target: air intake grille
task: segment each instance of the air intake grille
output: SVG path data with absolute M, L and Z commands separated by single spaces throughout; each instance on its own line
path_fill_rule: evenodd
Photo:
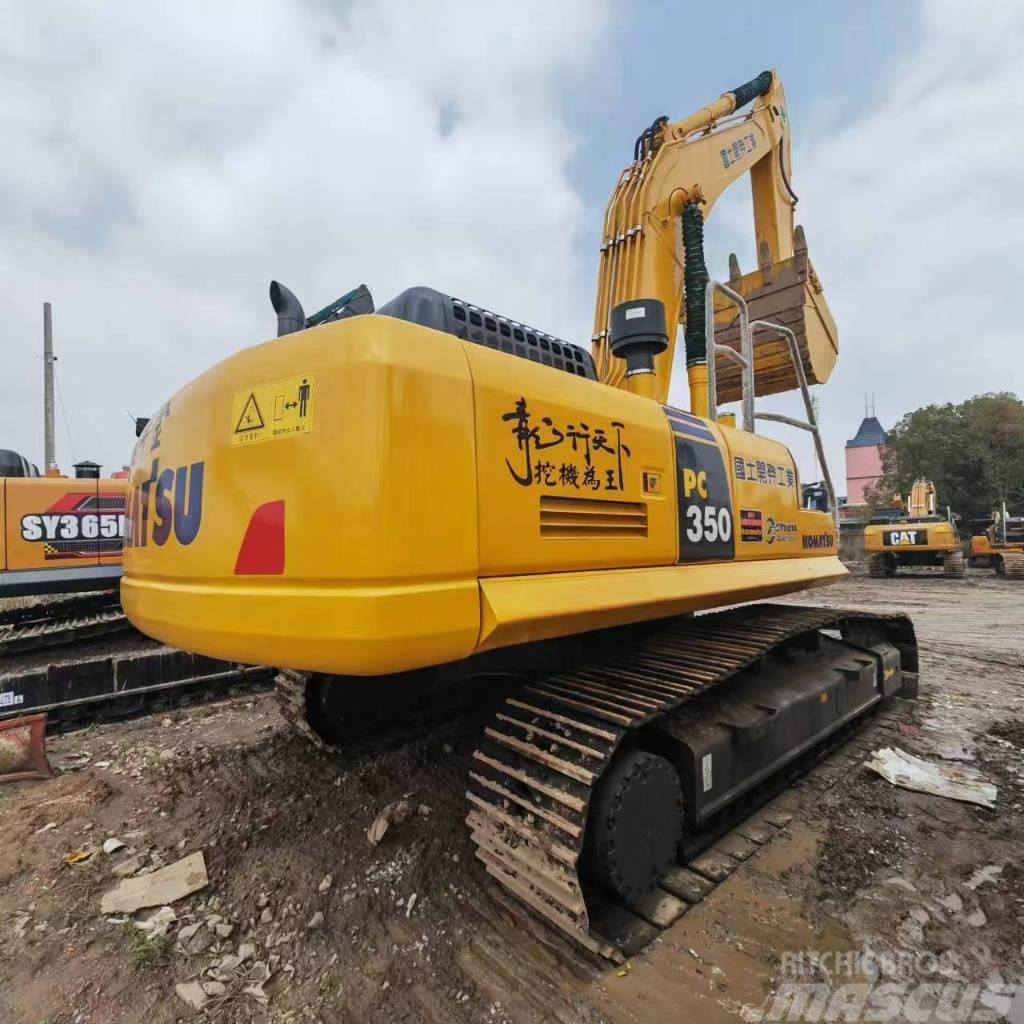
M 625 502 L 595 499 L 545 495 L 540 498 L 540 534 L 545 537 L 646 537 L 648 533 L 648 516 L 646 503 L 640 502 Z
M 451 302 L 453 316 L 457 324 L 453 333 L 468 340 L 580 376 L 594 378 L 591 356 L 579 347 L 532 328 L 453 298 Z
M 406 290 L 377 310 L 378 314 L 393 317 L 452 334 L 459 338 L 591 380 L 597 380 L 595 364 L 589 351 L 518 322 L 428 288 L 415 287 Z

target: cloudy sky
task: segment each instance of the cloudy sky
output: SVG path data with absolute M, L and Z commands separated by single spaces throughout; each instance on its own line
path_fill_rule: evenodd
M 58 365 L 58 458 L 62 465 L 87 457 L 116 469 L 134 443 L 130 415 L 147 415 L 184 382 L 230 352 L 274 333 L 267 281 L 284 280 L 313 310 L 365 280 L 380 303 L 411 284 L 428 284 L 574 340 L 589 338 L 602 208 L 639 130 L 659 114 L 679 117 L 774 64 L 786 82 L 794 132 L 794 183 L 815 264 L 839 327 L 842 347 L 838 370 L 819 394 L 830 462 L 841 479 L 842 443 L 855 432 L 870 392 L 886 427 L 911 408 L 997 388 L 1024 392 L 1024 366 L 1015 305 L 1024 231 L 1022 88 L 1017 68 L 1024 41 L 1024 4 L 986 0 L 965 17 L 960 1 L 756 4 L 681 4 L 677 1 L 519 0 L 514 4 L 267 0 L 253 4 L 180 2 L 159 7 L 73 2 L 8 5 L 0 47 L 0 279 L 5 310 L 0 329 L 0 443 L 42 463 L 41 303 L 53 302 Z M 749 196 L 741 182 L 708 224 L 712 272 L 723 276 L 729 250 L 752 266 Z M 797 448 L 809 478 L 808 447 Z

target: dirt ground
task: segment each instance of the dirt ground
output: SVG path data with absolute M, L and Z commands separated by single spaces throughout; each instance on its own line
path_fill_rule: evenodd
M 933 1019 L 1016 1019 L 990 992 L 1024 973 L 1024 594 L 1006 581 L 973 571 L 963 583 L 924 574 L 881 581 L 857 576 L 800 598 L 801 603 L 907 611 L 916 623 L 922 654 L 920 699 L 866 734 L 940 764 L 970 764 L 999 787 L 995 810 L 894 787 L 845 754 L 823 764 L 781 798 L 797 813 L 793 822 L 627 966 L 615 969 L 577 954 L 544 926 L 510 910 L 476 861 L 462 819 L 464 781 L 482 716 L 451 723 L 399 749 L 356 760 L 311 748 L 285 731 L 271 695 L 243 698 L 54 738 L 48 743 L 57 778 L 0 786 L 0 1020 L 5 1024 L 160 1024 L 197 1019 L 230 1022 L 651 1022 L 827 1019 L 820 1015 L 773 1017 L 772 1000 L 795 974 L 835 988 L 842 978 L 896 977 L 903 968 L 988 988 L 974 1015 Z M 150 921 L 100 913 L 100 897 L 119 882 L 114 870 L 146 872 L 200 851 L 210 883 Z M 413 817 L 372 846 L 365 832 L 385 805 L 408 798 Z M 175 986 L 206 985 L 204 1009 L 192 1009 Z M 125 845 L 108 855 L 101 846 L 112 837 Z M 64 861 L 78 850 L 90 855 L 77 864 Z

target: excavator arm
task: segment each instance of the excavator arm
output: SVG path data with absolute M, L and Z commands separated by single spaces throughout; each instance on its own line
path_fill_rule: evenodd
M 782 82 L 773 71 L 767 71 L 691 115 L 673 123 L 661 117 L 637 141 L 633 163 L 623 171 L 605 211 L 593 339 L 598 372 L 603 381 L 667 401 L 674 355 L 676 324 L 686 324 L 687 363 L 691 387 L 691 410 L 702 413 L 706 408 L 706 357 L 704 334 L 706 272 L 703 254 L 703 223 L 724 191 L 742 176 L 750 174 L 759 269 L 743 278 L 733 257 L 730 261 L 730 286 L 752 302 L 751 316 L 782 323 L 796 331 L 808 378 L 812 383 L 827 380 L 837 353 L 836 329 L 808 259 L 801 229 L 794 225 L 796 198 L 789 181 L 790 153 L 789 117 Z M 622 360 L 613 357 L 610 347 L 611 310 L 619 304 L 642 298 L 659 300 L 664 306 L 669 346 L 655 358 L 655 374 L 635 379 L 626 375 Z M 797 387 L 796 377 L 781 342 L 759 345 L 756 362 L 756 392 L 764 395 Z M 737 363 L 721 360 L 718 371 L 718 401 L 738 399 L 740 383 Z M 734 309 L 716 301 L 716 342 L 739 345 Z M 744 114 L 737 111 L 753 99 L 754 107 Z

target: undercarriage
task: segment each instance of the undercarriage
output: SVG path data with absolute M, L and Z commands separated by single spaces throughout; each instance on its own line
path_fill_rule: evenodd
M 469 825 L 480 861 L 498 882 L 557 929 L 597 955 L 618 961 L 671 921 L 665 906 L 695 883 L 686 865 L 892 697 L 916 695 L 917 651 L 912 624 L 906 617 L 762 604 L 502 652 L 483 663 L 360 681 L 284 670 L 276 683 L 285 715 L 307 736 L 333 747 L 372 749 L 422 731 L 426 722 L 497 702 L 474 755 L 467 793 Z M 376 692 L 376 716 L 366 718 L 367 697 Z M 380 702 L 381 689 L 394 683 L 394 700 Z

